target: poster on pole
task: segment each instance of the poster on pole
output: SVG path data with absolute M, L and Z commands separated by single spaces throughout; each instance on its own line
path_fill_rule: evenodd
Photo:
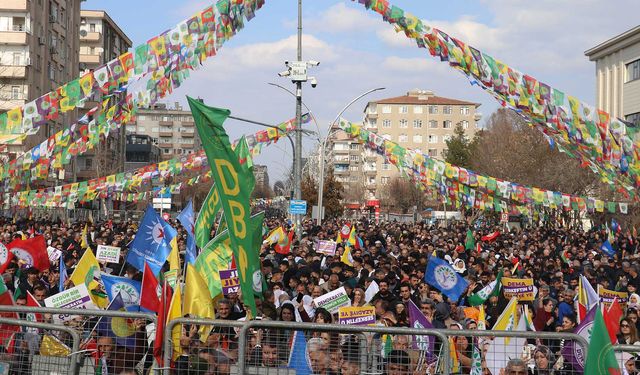
M 99 261 L 110 263 L 120 263 L 120 258 L 121 248 L 119 247 L 103 245 L 97 245 L 96 258 Z
M 45 299 L 44 303 L 46 307 L 72 309 L 97 309 L 90 297 L 86 285 L 81 284 L 77 286 L 56 294 Z M 53 314 L 54 322 L 65 322 L 74 319 L 76 316 L 68 314 Z
M 221 284 L 223 293 L 225 296 L 231 293 L 236 293 L 239 291 L 239 287 L 240 283 L 237 269 L 233 269 L 225 270 L 219 270 Z
M 319 240 L 317 244 L 317 248 L 316 252 L 319 253 L 323 254 L 327 256 L 334 256 L 336 251 L 337 243 L 333 241 L 331 241 Z
M 503 288 L 504 295 L 506 299 L 510 299 L 515 296 L 519 301 L 533 301 L 535 297 L 535 292 L 534 288 L 533 279 L 520 279 L 503 277 L 501 280 Z
M 333 291 L 325 294 L 318 297 L 313 300 L 318 308 L 324 308 L 332 314 L 337 313 L 340 307 L 347 307 L 351 306 L 351 301 L 348 296 L 344 287 L 341 287 Z
M 370 325 L 376 323 L 375 311 L 375 307 L 371 306 L 367 306 L 355 307 L 340 307 L 338 311 L 339 320 L 339 324 L 350 325 Z

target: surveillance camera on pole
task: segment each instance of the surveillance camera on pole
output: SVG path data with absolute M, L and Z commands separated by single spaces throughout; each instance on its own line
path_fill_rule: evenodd
M 286 77 L 290 76 L 291 73 L 290 70 L 288 70 L 284 71 L 277 74 L 281 77 Z
M 314 60 L 310 60 L 307 62 L 308 66 L 319 66 L 320 64 L 320 62 Z
M 311 85 L 312 88 L 316 88 L 318 83 L 316 78 L 314 77 L 309 77 L 309 81 Z

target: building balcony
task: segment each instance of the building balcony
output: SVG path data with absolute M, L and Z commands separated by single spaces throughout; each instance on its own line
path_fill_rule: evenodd
M 379 155 L 375 154 L 364 153 L 363 157 L 364 157 L 365 160 L 376 160 L 378 156 Z
M 195 125 L 196 124 L 192 121 L 182 121 L 182 126 L 187 127 L 194 127 Z
M 101 64 L 101 55 L 99 54 L 80 54 L 79 57 L 79 61 L 80 63 L 91 64 Z
M 87 32 L 86 36 L 82 37 L 81 35 L 80 40 L 81 41 L 96 42 L 100 40 L 101 34 L 102 33 L 96 32 Z
M 28 0 L 3 0 L 2 3 L 2 9 L 6 11 L 7 10 L 25 11 L 28 10 Z
M 171 149 L 173 148 L 173 144 L 171 143 L 162 143 L 158 144 L 158 147 L 163 149 L 167 149 L 167 148 Z
M 184 144 L 180 144 L 181 148 L 188 149 L 192 149 L 194 148 L 194 144 L 192 143 L 190 144 L 186 143 Z
M 27 67 L 25 66 L 2 66 L 4 67 L 0 67 L 0 78 L 26 78 L 27 76 Z
M 28 33 L 25 31 L 0 31 L 0 44 L 15 45 L 26 45 L 28 42 Z
M 348 154 L 350 150 L 348 149 L 333 149 L 332 151 L 337 154 L 337 153 L 344 154 Z
M 159 125 L 162 126 L 173 126 L 173 121 L 159 121 Z
M 160 137 L 172 137 L 174 133 L 165 131 L 160 131 L 159 134 Z
M 194 132 L 182 132 L 181 135 L 184 138 L 193 138 L 194 136 Z
M 367 120 L 369 118 L 373 119 L 377 119 L 378 118 L 378 114 L 376 113 L 367 113 L 366 116 Z

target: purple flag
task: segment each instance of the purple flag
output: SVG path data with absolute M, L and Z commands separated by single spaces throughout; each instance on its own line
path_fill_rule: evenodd
M 586 350 L 572 340 L 564 345 L 561 353 L 565 360 L 572 364 L 573 368 L 580 374 L 584 369 L 584 364 L 586 360 Z M 586 315 L 579 325 L 575 328 L 574 332 L 586 339 L 587 342 L 590 342 L 591 331 L 594 321 L 596 310 L 599 305 L 595 305 Z
M 412 348 L 419 350 L 424 353 L 426 353 L 428 363 L 431 363 L 437 359 L 434 352 L 435 337 L 427 335 L 420 335 L 416 336 L 413 336 Z M 418 308 L 410 299 L 407 305 L 410 327 L 420 329 L 424 328 L 432 330 L 433 326 Z

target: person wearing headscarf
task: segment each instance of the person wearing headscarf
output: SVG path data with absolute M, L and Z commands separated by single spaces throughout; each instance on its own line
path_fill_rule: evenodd
M 552 375 L 556 374 L 553 366 L 554 366 L 556 360 L 555 356 L 548 347 L 543 345 L 538 345 L 533 353 L 534 365 L 533 369 L 530 368 L 529 374 L 534 375 Z

